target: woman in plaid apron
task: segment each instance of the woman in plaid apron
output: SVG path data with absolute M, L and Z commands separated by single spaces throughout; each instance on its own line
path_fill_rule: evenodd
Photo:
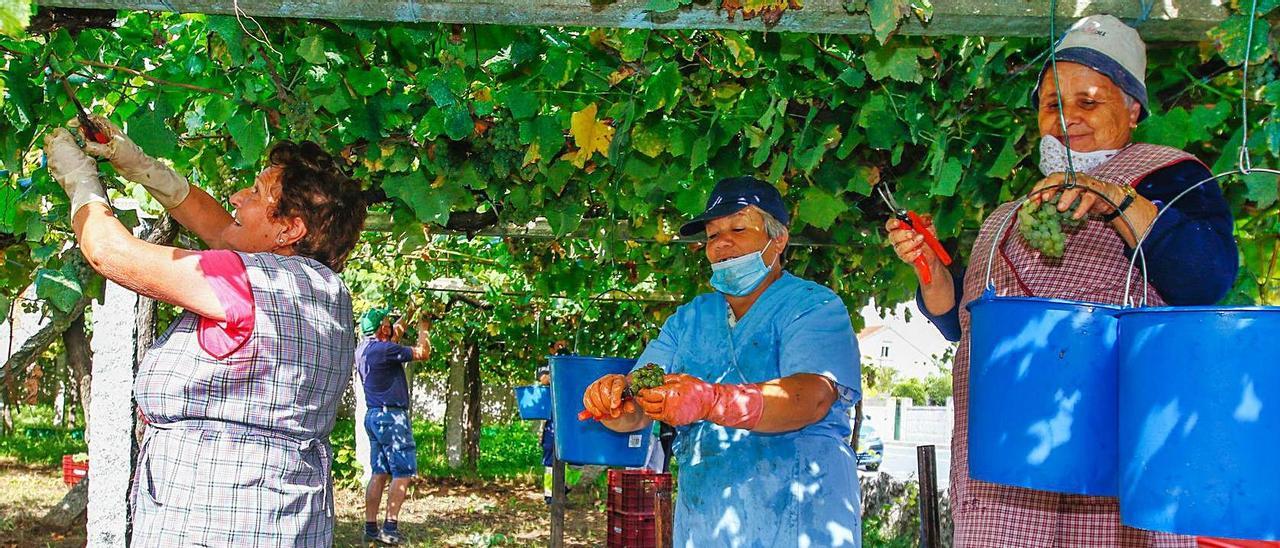
M 954 277 L 913 233 L 891 219 L 889 239 L 902 260 L 910 262 L 923 253 L 932 266 L 935 283 L 921 288 L 920 308 L 950 340 L 960 340 L 953 378 L 955 421 L 952 443 L 951 492 L 956 547 L 1193 547 L 1194 539 L 1121 526 L 1116 498 L 1067 495 L 971 480 L 968 474 L 969 313 L 965 305 L 979 297 L 987 285 L 987 259 L 994 244 L 998 247 L 991 267 L 993 283 L 1002 295 L 1047 297 L 1102 303 L 1123 303 L 1130 258 L 1136 238 L 1115 207 L 1089 197 L 1076 212 L 1092 216 L 1082 229 L 1069 236 L 1062 259 L 1048 262 L 1010 227 L 999 229 L 1021 200 L 1001 205 L 986 219 L 972 248 L 970 269 Z M 1140 79 L 1146 62 L 1135 68 L 1134 57 L 1146 59 L 1136 32 L 1109 16 L 1083 18 L 1055 50 L 1067 125 L 1078 183 L 1105 194 L 1112 204 L 1119 204 L 1139 235 L 1152 226 L 1155 213 L 1180 192 L 1210 176 L 1207 168 L 1190 154 L 1167 147 L 1129 142 L 1129 131 L 1145 115 L 1146 95 Z M 1234 280 L 1237 266 L 1230 211 L 1217 185 L 1207 184 L 1183 198 L 1156 223 L 1143 247 L 1151 283 L 1135 279 L 1130 289 L 1137 296 L 1147 293 L 1147 305 L 1212 303 L 1222 298 Z M 1040 91 L 1041 169 L 1048 177 L 1035 188 L 1042 189 L 1062 183 L 1067 148 L 1063 147 L 1053 73 L 1043 73 Z M 1077 190 L 1063 192 L 1064 205 L 1083 193 Z M 1060 191 L 1044 189 L 1038 197 L 1048 199 Z
M 216 250 L 196 252 L 151 244 L 133 237 L 113 216 L 102 197 L 96 165 L 63 128 L 45 140 L 51 172 L 71 197 L 73 224 L 87 261 L 106 277 L 140 293 L 187 309 L 147 353 L 135 381 L 136 398 L 148 425 L 139 452 L 132 492 L 134 546 L 327 546 L 333 543 L 333 503 L 329 438 L 341 394 L 350 378 L 355 347 L 350 294 L 338 275 L 361 230 L 366 212 L 358 183 L 347 177 L 331 158 L 312 142 L 277 144 L 253 186 L 233 195 L 234 216 L 167 166 L 147 156 L 108 120 L 96 120 L 112 136 L 109 144 L 88 143 L 84 150 L 112 161 L 120 175 L 144 185 L 173 216 Z

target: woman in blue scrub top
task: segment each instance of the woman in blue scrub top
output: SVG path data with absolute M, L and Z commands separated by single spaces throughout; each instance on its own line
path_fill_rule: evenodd
M 663 386 L 639 392 L 634 402 L 621 401 L 627 378 L 612 374 L 593 383 L 583 396 L 586 409 L 612 430 L 626 432 L 647 428 L 656 419 L 678 428 L 674 449 L 679 468 L 674 534 L 676 546 L 790 547 L 829 546 L 856 547 L 861 546 L 860 505 L 855 453 L 845 441 L 850 434 L 849 410 L 860 398 L 859 352 L 847 309 L 834 291 L 783 271 L 780 260 L 788 241 L 786 206 L 776 188 L 751 176 L 721 180 L 714 189 L 704 213 L 680 228 L 683 236 L 706 232 L 714 292 L 699 296 L 676 310 L 638 360 L 637 365 L 659 364 L 666 373 Z

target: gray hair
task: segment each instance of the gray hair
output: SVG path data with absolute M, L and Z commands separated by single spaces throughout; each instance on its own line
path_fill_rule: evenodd
M 752 206 L 760 213 L 764 221 L 764 225 L 767 236 L 771 239 L 776 239 L 788 233 L 789 229 L 772 215 L 760 208 Z

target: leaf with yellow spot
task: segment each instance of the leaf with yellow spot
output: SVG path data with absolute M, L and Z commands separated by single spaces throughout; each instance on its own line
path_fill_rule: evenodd
M 523 160 L 522 166 L 527 166 L 539 162 L 542 158 L 540 151 L 540 148 L 537 142 L 533 142 L 528 148 Z
M 722 9 L 728 13 L 729 20 L 733 21 L 737 12 L 741 12 L 745 21 L 758 16 L 766 26 L 776 25 L 785 11 L 789 9 L 796 10 L 803 8 L 801 0 L 722 0 L 721 5 Z
M 596 151 L 606 155 L 615 132 L 614 128 L 596 119 L 598 106 L 594 103 L 573 114 L 571 118 L 571 131 L 577 150 L 566 153 L 562 158 L 569 161 L 578 168 L 583 168 Z
M 623 65 L 609 75 L 608 79 L 610 86 L 615 86 L 622 81 L 635 74 L 637 69 L 630 65 Z

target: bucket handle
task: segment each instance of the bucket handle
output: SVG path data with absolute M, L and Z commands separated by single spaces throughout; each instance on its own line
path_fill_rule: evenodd
M 995 292 L 995 284 L 992 274 L 995 255 L 999 247 L 1007 239 L 1002 236 L 1019 211 L 1036 195 L 1045 190 L 1054 189 L 1065 190 L 1075 188 L 1079 188 L 1097 195 L 1104 202 L 1119 211 L 1121 218 L 1129 228 L 1131 233 L 1138 234 L 1126 213 L 1119 210 L 1118 205 L 1104 194 L 1089 187 L 1076 185 L 1069 177 L 1067 182 L 1028 193 L 1021 202 L 1008 213 L 998 226 L 993 238 L 993 242 L 988 253 L 985 277 L 987 290 Z M 1139 244 L 1130 262 L 1130 268 L 1126 278 L 1125 299 L 1124 304 L 1131 307 L 1129 286 L 1133 269 L 1138 256 L 1142 255 L 1142 265 L 1144 288 L 1142 305 L 1145 306 L 1148 298 L 1147 269 L 1144 252 Z
M 1239 167 L 1234 169 L 1206 178 L 1189 187 L 1164 204 L 1159 210 L 1151 223 L 1136 242 L 1136 248 L 1140 251 L 1157 222 L 1174 203 L 1202 185 L 1235 175 L 1248 175 L 1252 173 L 1266 173 L 1280 176 L 1280 170 L 1264 168 Z M 1131 259 L 1126 278 L 1126 290 L 1125 299 L 1128 303 L 1130 288 L 1130 281 L 1133 275 L 1137 253 Z M 1144 272 L 1144 281 L 1146 278 L 1146 267 L 1144 258 L 1143 268 Z

